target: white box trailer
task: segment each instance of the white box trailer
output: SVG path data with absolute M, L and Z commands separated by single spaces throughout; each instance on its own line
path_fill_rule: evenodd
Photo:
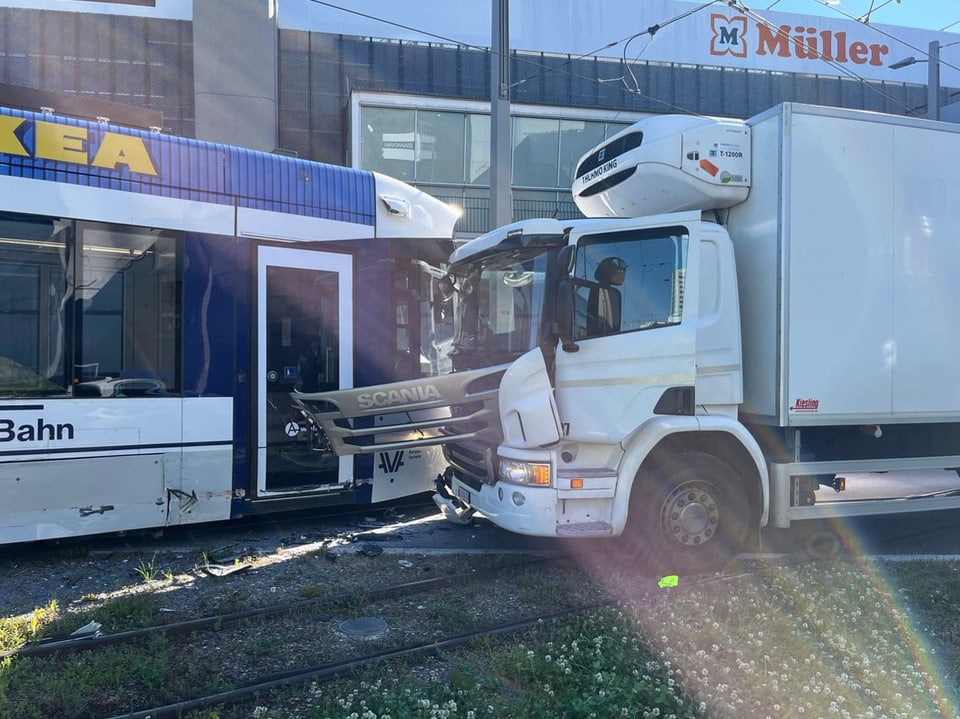
M 799 477 L 821 478 L 878 471 L 939 469 L 951 464 L 960 412 L 960 336 L 950 321 L 960 313 L 960 285 L 953 277 L 960 264 L 960 207 L 954 196 L 960 177 L 960 127 L 922 119 L 787 103 L 751 118 L 751 187 L 747 199 L 729 209 L 725 224 L 735 248 L 740 300 L 744 400 L 739 415 L 745 423 L 800 428 L 792 461 L 770 461 L 771 525 L 783 527 L 798 519 L 904 512 L 903 502 L 872 501 L 814 502 L 795 480 Z M 911 500 L 909 511 L 950 507 L 956 499 L 934 496 Z M 888 446 L 878 453 L 869 447 L 885 433 Z
M 735 248 L 741 306 L 744 395 L 741 417 L 782 426 L 960 421 L 960 335 L 952 322 L 960 313 L 960 201 L 960 126 L 832 108 L 784 104 L 747 121 L 752 131 L 752 184 L 747 200 L 730 208 L 726 226 Z

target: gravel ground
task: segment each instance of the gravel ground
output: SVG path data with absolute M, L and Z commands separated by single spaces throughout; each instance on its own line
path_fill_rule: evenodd
M 148 605 L 159 623 L 175 622 L 295 601 L 354 593 L 362 598 L 363 591 L 521 562 L 523 557 L 497 550 L 487 554 L 480 546 L 489 525 L 418 524 L 421 512 L 411 517 L 362 517 L 347 524 L 309 524 L 167 532 L 163 537 L 138 534 L 120 538 L 34 544 L 0 548 L 0 618 L 25 617 L 56 600 L 59 616 L 68 619 L 66 632 L 90 620 L 99 623 L 101 633 L 112 634 L 137 627 L 111 623 L 120 600 L 133 595 L 150 594 Z M 200 633 L 199 641 L 178 645 L 177 661 L 192 676 L 213 665 L 225 683 L 249 684 L 305 664 L 320 663 L 381 648 L 423 641 L 423 632 L 440 634 L 443 621 L 491 623 L 502 614 L 504 603 L 521 616 L 534 615 L 542 605 L 544 582 L 565 581 L 563 570 L 545 569 L 533 577 L 512 575 L 477 586 L 448 585 L 401 601 L 340 601 L 317 613 L 305 612 L 276 616 L 265 622 L 246 622 L 227 631 Z M 268 701 L 275 716 L 299 717 L 316 698 L 310 691 L 292 690 Z M 115 689 L 87 711 L 113 716 L 119 707 L 137 708 L 144 702 L 134 686 Z M 389 628 L 383 637 L 353 637 L 343 630 L 341 622 L 361 616 L 383 617 Z M 425 659 L 406 670 L 422 673 L 425 681 L 443 681 L 446 665 Z M 223 713 L 223 717 L 250 716 L 250 706 Z M 573 595 L 591 591 L 581 580 L 573 585 Z
M 471 548 L 471 539 L 488 528 L 481 525 L 461 527 L 433 521 L 436 511 L 418 508 L 385 514 L 381 512 L 343 522 L 290 521 L 247 527 L 178 528 L 158 536 L 140 533 L 121 538 L 76 539 L 0 548 L 0 618 L 21 616 L 56 601 L 61 611 L 68 613 L 130 593 L 149 592 L 162 595 L 163 610 L 174 620 L 277 603 L 281 601 L 371 588 L 453 574 L 495 560 L 474 556 L 484 550 Z

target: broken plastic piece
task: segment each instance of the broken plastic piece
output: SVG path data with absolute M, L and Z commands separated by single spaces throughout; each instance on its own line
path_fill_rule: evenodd
M 433 500 L 440 510 L 446 520 L 456 524 L 466 525 L 471 522 L 475 510 L 469 507 L 458 508 L 452 499 L 444 497 L 438 493 L 433 495 Z
M 239 564 L 239 563 L 230 565 L 210 564 L 209 563 L 202 566 L 203 571 L 211 576 L 220 577 L 224 577 L 250 568 L 251 565 L 247 564 Z
M 77 638 L 93 638 L 101 635 L 102 624 L 95 621 L 90 621 L 90 622 L 72 632 L 70 636 Z
M 102 623 L 91 621 L 75 630 L 68 635 L 60 635 L 39 640 L 36 644 L 55 644 L 71 642 L 81 640 L 93 639 L 101 636 Z

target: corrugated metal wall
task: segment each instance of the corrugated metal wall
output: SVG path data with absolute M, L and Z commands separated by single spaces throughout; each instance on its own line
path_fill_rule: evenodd
M 195 129 L 192 25 L 186 21 L 0 7 L 0 82 L 163 111 L 163 126 L 178 135 L 193 136 Z M 622 62 L 514 53 L 511 64 L 515 102 L 656 112 L 679 111 L 746 117 L 786 100 L 899 113 L 926 106 L 925 86 L 898 83 L 860 82 L 854 79 L 639 62 L 626 67 Z M 351 90 L 372 90 L 478 100 L 489 99 L 487 52 L 433 44 L 419 44 L 292 30 L 279 30 L 279 135 L 281 148 L 297 152 L 301 158 L 343 164 L 348 154 L 347 110 Z M 638 93 L 627 88 L 635 79 Z
M 903 114 L 925 110 L 926 94 L 924 86 L 843 78 L 673 64 L 637 62 L 628 67 L 620 61 L 514 53 L 511 64 L 514 102 L 652 112 L 680 112 L 748 117 L 785 100 Z M 302 31 L 280 30 L 280 146 L 316 159 L 336 163 L 346 161 L 348 101 L 352 90 L 382 91 L 487 101 L 489 70 L 487 52 L 430 44 L 416 44 Z
M 89 100 L 119 103 L 162 111 L 164 129 L 191 137 L 194 133 L 192 26 L 190 22 L 136 17 L 7 8 L 0 8 L 0 82 L 55 92 L 70 93 Z

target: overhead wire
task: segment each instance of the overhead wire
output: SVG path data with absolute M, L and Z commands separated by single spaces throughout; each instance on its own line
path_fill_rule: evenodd
M 740 0 L 708 0 L 699 5 L 675 16 L 618 40 L 609 42 L 592 51 L 568 59 L 561 64 L 549 67 L 518 54 L 513 56 L 518 62 L 538 67 L 538 73 L 509 84 L 510 90 L 519 87 L 536 78 L 542 77 L 551 72 L 558 72 L 570 77 L 602 85 L 611 82 L 620 81 L 626 91 L 651 103 L 682 114 L 703 115 L 673 103 L 644 93 L 632 66 L 650 46 L 657 32 L 666 27 L 689 17 L 719 2 L 738 10 L 769 28 L 777 36 L 787 38 L 788 42 L 800 42 L 762 16 L 746 7 Z M 623 45 L 621 56 L 622 67 L 632 82 L 632 87 L 622 74 L 617 78 L 586 77 L 569 70 L 576 61 L 592 57 L 619 44 Z M 446 42 L 458 47 L 489 53 L 495 52 L 492 47 L 479 46 L 334 4 L 325 0 L 310 0 L 317 4 Z M 898 97 L 888 92 L 849 69 L 807 46 L 807 50 L 839 74 L 855 80 L 893 104 L 903 108 L 905 114 L 911 114 L 920 108 L 911 108 Z M 889 0 L 878 7 L 871 6 L 863 20 L 844 14 L 849 19 L 860 22 L 905 45 L 912 47 L 895 36 L 869 24 L 868 20 L 871 13 L 889 4 Z M 645 35 L 649 35 L 648 41 L 632 61 L 626 55 L 631 42 Z M 775 0 L 766 9 L 774 8 L 781 0 Z
M 863 24 L 886 37 L 914 50 L 927 58 L 926 62 L 929 62 L 929 51 L 919 48 L 884 30 L 873 25 L 869 21 L 870 14 L 894 2 L 899 4 L 899 0 L 888 0 L 876 8 L 872 8 L 873 0 L 871 4 L 871 9 L 863 16 L 858 18 L 844 11 L 835 5 L 826 3 L 819 0 L 813 0 L 822 4 L 846 18 Z M 911 115 L 921 109 L 925 109 L 927 104 L 911 107 L 898 103 L 904 107 L 905 114 Z M 960 70 L 957 66 L 940 57 L 939 64 L 955 70 Z M 941 32 L 959 23 L 960 19 L 941 28 Z M 941 49 L 955 45 L 960 43 L 959 41 L 941 45 Z M 948 94 L 951 99 L 960 93 L 953 92 Z
M 643 33 L 636 33 L 619 40 L 610 42 L 590 52 L 571 58 L 559 66 L 545 68 L 543 64 L 522 55 L 514 55 L 518 63 L 535 66 L 540 72 L 513 83 L 508 87 L 512 89 L 551 72 L 562 72 L 570 77 L 591 82 L 604 83 L 614 81 L 622 81 L 622 77 L 607 79 L 593 78 L 562 70 L 563 68 L 579 60 L 591 57 L 622 42 L 632 39 Z M 323 0 L 310 0 L 310 2 L 360 17 L 448 43 L 461 48 L 489 53 L 494 51 L 488 46 L 476 45 L 377 16 L 362 12 Z M 675 21 L 671 18 L 655 27 L 661 27 Z M 709 4 L 723 0 L 711 0 Z M 657 99 L 648 97 L 652 102 Z
M 713 4 L 727 2 L 727 0 L 709 0 L 700 5 L 661 22 L 653 24 L 644 30 L 606 44 L 592 51 L 570 59 L 558 66 L 545 68 L 543 64 L 522 55 L 514 55 L 515 59 L 520 63 L 537 67 L 541 72 L 510 84 L 511 89 L 551 72 L 561 72 L 571 78 L 602 84 L 616 81 L 623 82 L 627 91 L 665 108 L 686 113 L 690 111 L 672 103 L 643 93 L 638 86 L 632 88 L 625 84 L 623 76 L 615 78 L 603 78 L 589 77 L 562 69 L 578 60 L 592 57 L 606 49 L 612 48 L 621 43 L 628 43 L 645 34 L 653 35 L 659 30 L 687 17 Z M 458 47 L 485 52 L 493 52 L 489 46 L 476 45 L 367 13 L 348 8 L 326 0 L 309 0 L 313 3 L 350 14 L 445 42 Z M 627 66 L 632 79 L 636 82 L 636 77 Z
M 804 43 L 804 50 L 809 53 L 833 69 L 841 75 L 861 83 L 864 87 L 879 95 L 891 103 L 902 108 L 907 115 L 915 112 L 917 108 L 909 106 L 900 98 L 876 85 L 854 71 Z M 801 43 L 801 41 L 794 38 L 780 27 L 776 26 L 757 12 L 752 10 L 738 0 L 728 0 L 728 4 L 769 29 L 778 37 L 787 39 L 791 43 Z M 895 36 L 872 25 L 867 25 L 873 29 L 888 37 L 906 45 L 912 47 Z M 843 13 L 849 19 L 860 22 L 856 17 Z
M 549 67 L 522 55 L 513 56 L 518 62 L 538 68 L 537 73 L 510 84 L 512 89 L 552 72 L 561 72 L 569 77 L 602 84 L 619 81 L 623 84 L 626 91 L 665 108 L 689 114 L 698 114 L 670 102 L 644 93 L 631 65 L 646 51 L 658 31 L 720 2 L 738 10 L 769 29 L 777 36 L 796 42 L 790 35 L 739 0 L 709 0 L 662 22 L 655 23 L 644 30 L 605 44 L 592 51 L 570 58 L 561 64 Z M 601 52 L 622 44 L 621 62 L 631 81 L 632 86 L 623 75 L 613 78 L 587 77 L 566 69 L 577 61 L 596 56 Z M 489 46 L 477 45 L 339 5 L 325 0 L 309 0 L 316 4 L 448 43 L 458 47 L 485 52 L 493 52 Z M 883 90 L 849 68 L 842 65 L 807 46 L 806 50 L 829 66 L 840 75 L 858 81 L 890 102 L 903 108 L 908 114 L 917 109 L 907 106 L 900 98 Z M 869 15 L 894 1 L 888 0 L 882 4 L 873 8 L 874 3 L 863 18 L 858 18 L 838 8 L 833 4 L 821 3 L 850 20 L 864 24 L 887 37 L 924 55 L 925 51 L 868 22 Z M 649 34 L 650 40 L 632 60 L 627 57 L 628 47 L 635 39 Z M 960 68 L 941 59 L 941 63 L 956 70 Z M 775 0 L 765 9 L 770 10 L 782 0 Z
M 636 38 L 649 34 L 650 38 L 642 50 L 640 54 L 649 47 L 655 35 L 660 29 L 693 15 L 698 12 L 722 0 L 709 0 L 703 3 L 661 23 L 656 23 L 650 26 L 645 30 L 631 35 L 625 42 L 622 53 L 624 65 L 634 83 L 633 89 L 628 86 L 628 90 L 640 94 L 639 84 L 626 57 L 629 44 Z M 634 61 L 640 59 L 638 54 Z
M 870 24 L 872 14 L 892 4 L 900 5 L 902 0 L 886 0 L 881 4 L 875 7 L 876 0 L 871 0 L 871 5 L 865 14 L 855 19 L 864 24 Z M 840 12 L 835 3 L 830 3 L 818 0 L 813 1 L 838 12 Z M 960 23 L 959 19 L 939 29 L 940 32 L 945 31 L 951 27 Z M 775 5 L 781 1 L 777 0 L 773 4 Z
M 909 48 L 918 52 L 925 56 L 928 56 L 928 51 L 924 49 L 917 47 L 897 36 L 860 18 L 858 18 L 844 11 L 835 5 L 826 5 L 831 9 L 846 18 L 860 23 L 870 28 L 874 31 Z M 941 57 L 940 64 L 952 69 L 960 71 L 960 67 L 945 61 Z M 952 24 L 960 23 L 960 19 L 957 22 Z M 952 45 L 957 43 L 949 43 Z
M 355 10 L 323 0 L 310 0 L 313 4 L 321 5 L 339 11 L 412 32 L 417 34 L 436 39 L 467 49 L 474 49 L 484 51 L 491 51 L 491 47 L 485 46 L 475 45 L 434 33 L 418 28 L 377 16 Z

